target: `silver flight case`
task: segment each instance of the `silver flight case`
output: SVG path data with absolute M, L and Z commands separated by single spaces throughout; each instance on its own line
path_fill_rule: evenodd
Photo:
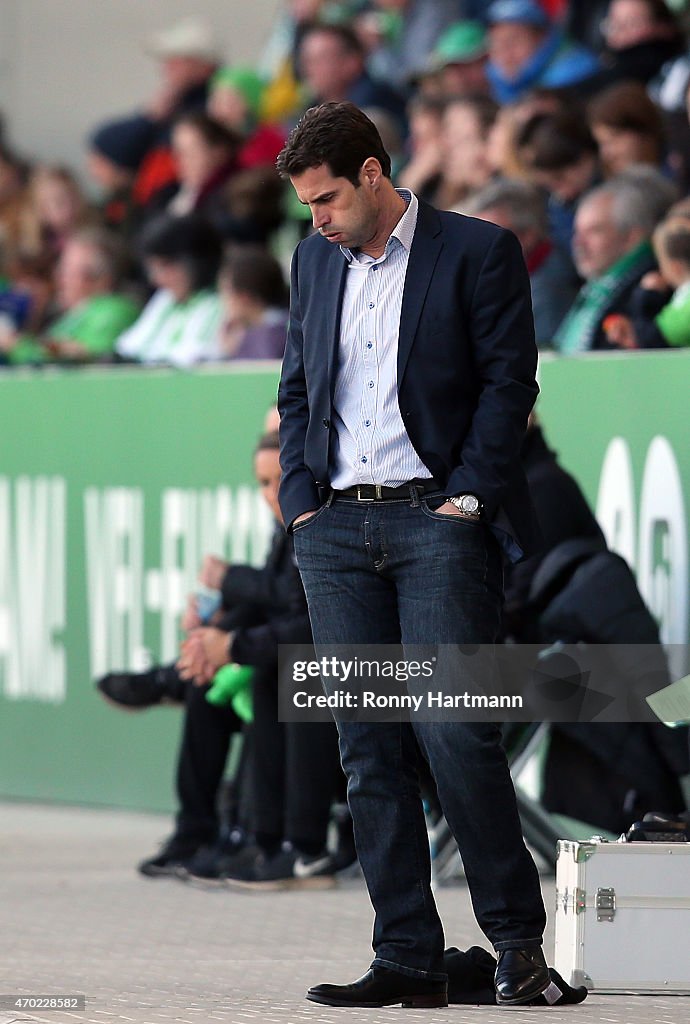
M 690 993 L 690 843 L 670 842 L 608 842 L 596 838 L 586 842 L 562 840 L 558 843 L 556 879 L 556 928 L 555 969 L 573 986 L 584 985 L 599 992 L 672 993 Z

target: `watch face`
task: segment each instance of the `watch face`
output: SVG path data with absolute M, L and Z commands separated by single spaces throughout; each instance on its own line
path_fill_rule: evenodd
M 478 512 L 480 503 L 477 497 L 472 494 L 466 494 L 461 496 L 460 501 L 462 511 L 470 514 L 474 514 Z

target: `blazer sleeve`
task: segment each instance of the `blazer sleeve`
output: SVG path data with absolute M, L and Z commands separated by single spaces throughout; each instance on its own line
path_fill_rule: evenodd
M 258 568 L 246 565 L 233 565 L 228 568 L 222 582 L 221 587 L 223 608 L 229 610 L 241 604 L 250 604 L 262 607 L 272 607 L 279 602 L 279 590 L 275 577 L 266 567 Z
M 262 624 L 237 630 L 234 637 L 231 653 L 232 660 L 238 664 L 249 665 L 264 669 L 276 669 L 278 662 L 280 645 L 304 645 L 312 643 L 309 615 L 306 609 L 286 614 Z
M 318 489 L 312 473 L 305 464 L 304 455 L 309 416 L 308 396 L 303 354 L 303 338 L 299 286 L 299 273 L 300 243 L 293 256 L 291 271 L 290 308 L 286 346 L 278 394 L 278 408 L 281 416 L 280 431 L 281 452 L 280 457 L 282 473 L 279 496 L 279 500 L 285 526 L 289 530 L 294 519 L 303 512 L 317 509 L 321 504 Z
M 264 621 L 238 628 L 235 633 L 231 654 L 235 662 L 272 670 L 277 665 L 280 644 L 311 644 L 311 631 L 306 599 L 298 568 L 294 560 L 294 549 L 290 538 L 284 538 L 286 546 L 286 555 L 280 568 L 266 564 L 267 576 L 274 576 L 280 595 L 280 606 L 276 605 Z
M 539 391 L 536 381 L 537 351 L 535 342 L 529 279 L 519 243 L 511 232 L 500 230 L 487 251 L 476 282 L 470 308 L 470 329 L 474 364 L 479 383 L 479 398 L 461 451 L 461 463 L 451 472 L 446 488 L 446 494 L 474 493 L 482 497 L 487 521 L 492 520 L 508 492 L 514 467 L 518 462 L 529 414 Z

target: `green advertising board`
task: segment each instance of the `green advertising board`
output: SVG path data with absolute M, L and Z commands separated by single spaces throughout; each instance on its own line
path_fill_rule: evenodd
M 272 528 L 270 513 L 258 493 L 252 476 L 252 453 L 267 410 L 275 401 L 278 366 L 274 363 L 260 369 L 188 373 L 127 369 L 4 376 L 0 381 L 2 452 L 0 471 L 0 795 L 111 804 L 152 809 L 171 808 L 174 759 L 181 718 L 178 708 L 129 715 L 104 704 L 94 693 L 93 681 L 109 669 L 137 669 L 174 660 L 179 644 L 178 619 L 204 553 L 211 552 L 235 561 L 261 563 Z
M 0 795 L 165 810 L 173 808 L 174 763 L 181 722 L 180 709 L 158 708 L 130 715 L 108 706 L 94 693 L 93 681 L 109 669 L 137 669 L 174 660 L 179 644 L 179 617 L 204 553 L 260 564 L 273 526 L 252 479 L 252 451 L 276 392 L 277 364 L 212 369 L 192 373 L 122 369 L 6 374 L 0 379 L 2 450 L 0 462 Z M 593 503 L 611 544 L 628 558 L 669 642 L 688 642 L 688 504 L 690 500 L 690 457 L 685 420 L 690 378 L 690 353 L 659 353 L 542 360 L 539 410 L 548 438 Z
M 687 645 L 690 612 L 688 597 L 688 510 L 690 506 L 690 450 L 687 415 L 690 392 L 690 352 L 663 352 L 587 356 L 579 359 L 547 359 L 542 363 L 539 409 L 550 443 L 559 453 L 562 462 L 577 479 L 592 504 L 610 547 L 623 555 L 636 573 L 640 591 L 660 624 L 665 644 Z

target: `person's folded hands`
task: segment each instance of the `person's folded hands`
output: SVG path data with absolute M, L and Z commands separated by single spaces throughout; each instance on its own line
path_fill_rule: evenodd
M 219 668 L 230 661 L 229 651 L 232 641 L 232 634 L 212 627 L 203 627 L 192 631 L 182 645 L 178 668 L 181 676 L 186 679 L 193 679 L 196 685 L 203 685 L 211 680 Z

